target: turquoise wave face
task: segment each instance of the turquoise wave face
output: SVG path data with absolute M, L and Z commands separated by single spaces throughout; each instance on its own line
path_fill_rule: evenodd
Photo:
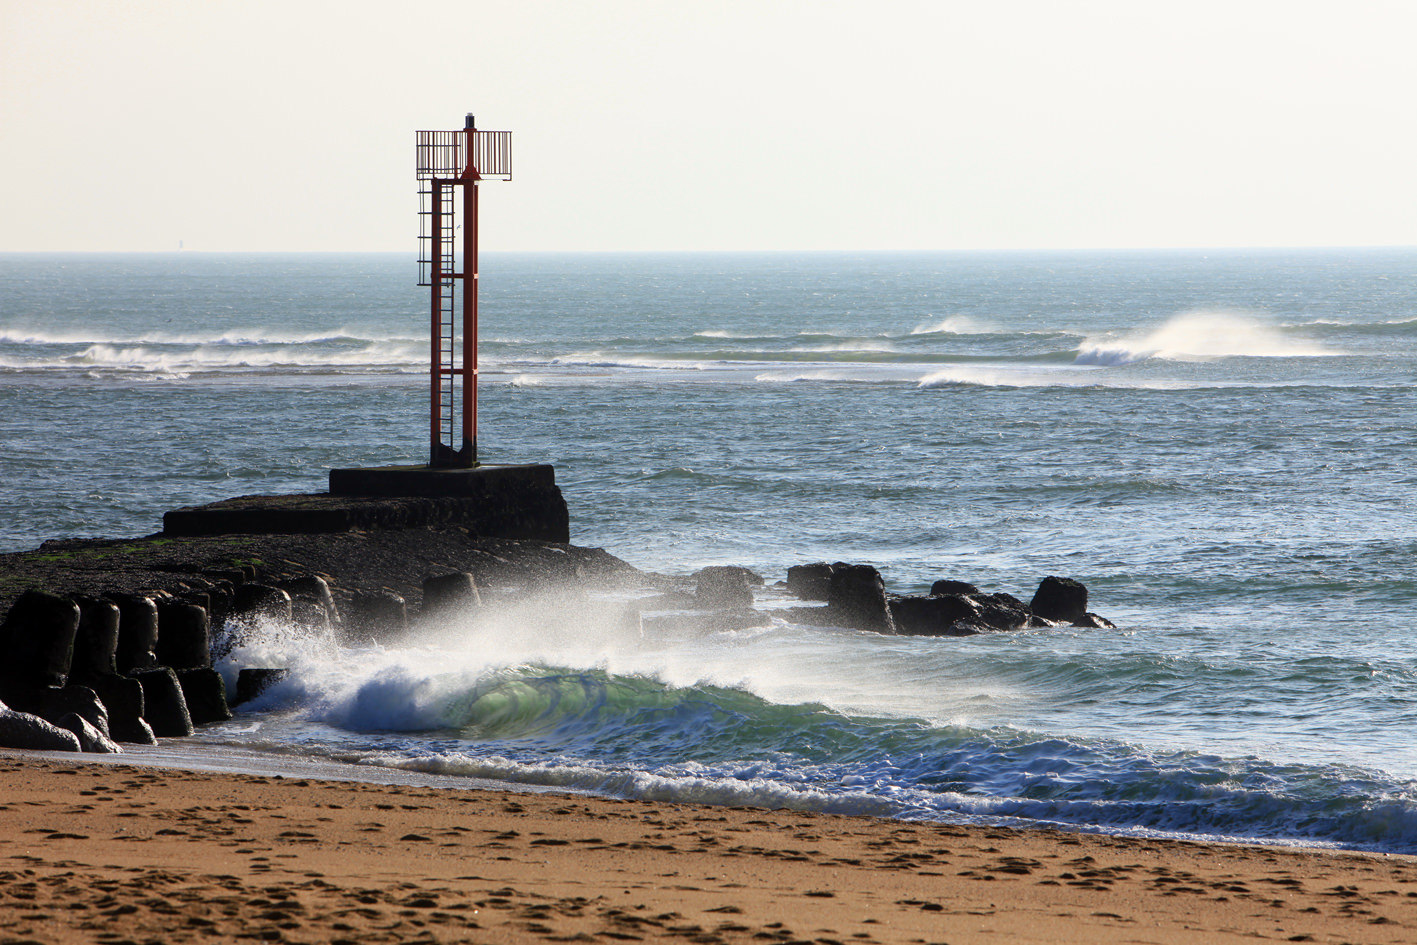
M 1417 788 L 1379 772 L 1341 765 L 1278 764 L 1252 757 L 1229 758 L 1198 752 L 1155 752 L 1117 741 L 1052 737 L 1013 730 L 933 725 L 917 719 L 856 716 L 813 704 L 779 705 L 739 689 L 710 686 L 673 687 L 645 677 L 524 666 L 500 671 L 435 707 L 449 727 L 414 742 L 392 738 L 381 743 L 398 766 L 665 799 L 785 806 L 910 818 L 1041 824 L 1164 835 L 1314 843 L 1404 853 L 1417 852 Z

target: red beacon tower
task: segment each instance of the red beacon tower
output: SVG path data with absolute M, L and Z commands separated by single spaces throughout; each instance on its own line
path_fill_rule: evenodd
M 455 527 L 469 537 L 569 542 L 569 513 L 550 464 L 479 464 L 477 449 L 478 317 L 478 186 L 483 179 L 511 179 L 511 133 L 480 131 L 469 114 L 461 131 L 417 131 L 416 163 L 420 197 L 420 284 L 429 288 L 430 360 L 429 464 L 329 469 L 329 497 L 311 497 L 300 510 L 279 509 L 262 522 L 279 519 L 282 529 L 303 532 Z
M 456 469 L 478 467 L 477 448 L 478 347 L 478 184 L 485 179 L 511 180 L 511 132 L 477 130 L 473 114 L 468 114 L 462 131 L 417 131 L 416 165 L 420 199 L 419 284 L 430 288 L 430 468 Z M 460 253 L 457 236 L 461 228 Z

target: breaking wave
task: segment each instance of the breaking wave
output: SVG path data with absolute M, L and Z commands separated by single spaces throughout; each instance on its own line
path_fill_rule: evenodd
M 253 704 L 265 726 L 320 724 L 298 739 L 304 751 L 375 765 L 676 802 L 762 806 L 948 822 L 1056 826 L 1142 835 L 1314 844 L 1409 853 L 1417 844 L 1417 791 L 1387 775 L 1358 767 L 1326 764 L 1276 764 L 1260 759 L 1181 751 L 1157 752 L 1106 739 L 1066 737 L 847 711 L 820 703 L 778 701 L 757 693 L 751 684 L 682 679 L 676 670 L 614 668 L 584 651 L 573 666 L 531 658 L 526 647 L 570 653 L 586 642 L 532 640 L 533 633 L 489 653 L 455 636 L 401 649 L 346 650 L 281 631 L 247 645 L 244 656 L 288 665 L 292 673 Z M 620 625 L 610 664 L 647 656 L 632 628 Z M 697 642 L 677 655 L 692 658 Z M 768 632 L 793 634 L 791 624 Z

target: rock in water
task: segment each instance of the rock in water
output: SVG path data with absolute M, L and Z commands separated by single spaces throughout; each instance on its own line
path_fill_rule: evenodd
M 788 591 L 802 600 L 815 600 L 824 601 L 828 600 L 833 565 L 822 562 L 792 566 L 787 569 L 786 583 Z
M 232 719 L 232 714 L 227 703 L 225 684 L 222 676 L 215 668 L 209 666 L 177 670 L 176 673 L 193 726 Z
M 943 579 L 935 581 L 932 585 L 930 592 L 930 596 L 949 595 L 976 595 L 980 593 L 979 588 L 973 584 L 963 581 Z
M 289 670 L 284 668 L 246 668 L 240 670 L 237 679 L 236 696 L 231 704 L 238 705 L 253 699 L 272 685 L 289 675 Z
M 988 629 L 1000 631 L 1012 631 L 1027 627 L 1031 616 L 1029 608 L 1017 598 L 1004 592 L 977 595 L 973 599 L 979 607 L 979 620 Z
M 1035 593 L 1029 608 L 1032 613 L 1044 618 L 1074 624 L 1087 613 L 1088 591 L 1082 583 L 1074 579 L 1049 576 L 1043 579 Z
M 885 634 L 895 634 L 897 630 L 888 607 L 883 578 L 874 566 L 837 563 L 831 566 L 832 570 L 828 591 L 828 609 L 831 619 L 838 625 Z
M 947 594 L 935 596 L 894 598 L 890 602 L 890 610 L 900 634 L 924 636 L 952 636 L 973 635 L 977 630 L 955 630 L 957 623 L 977 621 L 980 615 L 980 609 L 970 597 L 960 594 Z
M 695 599 L 698 607 L 708 610 L 736 610 L 752 608 L 754 601 L 753 587 L 763 584 L 761 576 L 745 568 L 729 566 L 711 566 L 702 569 L 695 574 L 696 584 Z

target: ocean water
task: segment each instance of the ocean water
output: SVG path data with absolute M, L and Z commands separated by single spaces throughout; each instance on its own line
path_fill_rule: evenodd
M 1417 854 L 1417 249 L 1009 254 L 503 255 L 483 259 L 483 461 L 554 463 L 572 512 L 572 538 L 654 571 L 686 575 L 707 564 L 746 564 L 768 579 L 757 604 L 772 620 L 758 629 L 703 633 L 599 623 L 555 596 L 441 625 L 402 643 L 355 649 L 270 626 L 228 663 L 289 665 L 291 677 L 201 740 L 220 746 L 630 796 L 986 823 L 1061 825 L 1110 833 L 1264 840 Z M 323 490 L 328 467 L 423 462 L 426 450 L 424 301 L 411 255 L 38 255 L 0 254 L 0 549 L 23 550 L 51 537 L 140 535 L 158 531 L 163 510 L 242 494 Z M 873 563 L 896 593 L 923 593 L 942 576 L 1027 598 L 1045 574 L 1077 577 L 1118 630 L 1047 629 L 953 640 L 892 637 L 791 623 L 778 582 L 790 565 L 821 559 Z

